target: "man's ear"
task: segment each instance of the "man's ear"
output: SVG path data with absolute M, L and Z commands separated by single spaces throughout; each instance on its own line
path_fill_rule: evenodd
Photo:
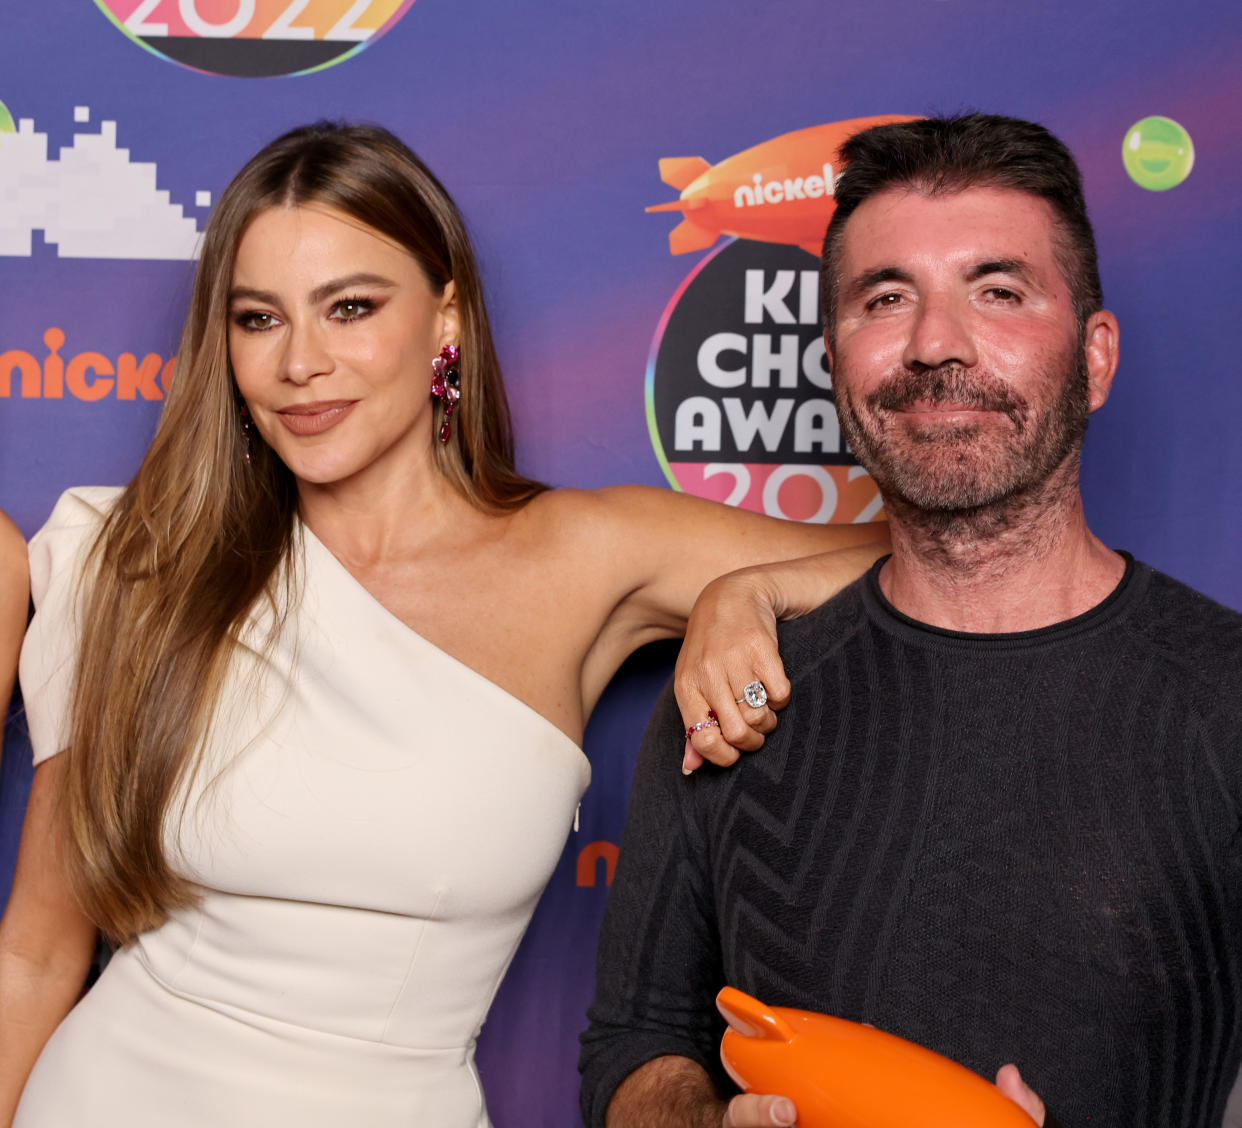
M 1089 400 L 1089 411 L 1093 412 L 1099 409 L 1107 400 L 1119 360 L 1119 325 L 1114 315 L 1107 311 L 1099 311 L 1088 318 L 1084 338 L 1084 348 L 1088 380 Z

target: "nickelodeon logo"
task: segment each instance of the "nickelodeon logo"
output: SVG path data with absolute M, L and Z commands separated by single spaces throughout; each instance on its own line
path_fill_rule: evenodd
M 764 180 L 761 173 L 754 174 L 754 187 L 740 185 L 734 192 L 733 200 L 735 208 L 762 206 L 766 204 L 777 204 L 794 199 L 817 199 L 833 193 L 834 182 L 832 165 L 825 164 L 821 175 L 813 174 L 805 178 L 786 178 L 782 180 Z
M 838 153 L 842 143 L 855 133 L 872 126 L 914 119 L 907 115 L 886 115 L 851 119 L 787 133 L 737 153 L 713 166 L 700 156 L 664 158 L 659 161 L 660 179 L 681 192 L 679 200 L 646 208 L 646 212 L 680 212 L 684 217 L 669 235 L 670 252 L 677 255 L 709 248 L 723 235 L 762 242 L 798 246 L 818 257 L 833 205 L 834 169 L 839 169 Z
M 65 358 L 60 354 L 67 337 L 60 328 L 50 327 L 43 333 L 43 341 L 47 354 L 42 361 L 29 351 L 13 349 L 0 353 L 0 398 L 63 399 L 67 395 L 84 402 L 95 402 L 105 399 L 158 401 L 163 399 L 171 380 L 175 364 L 175 356 L 166 360 L 154 353 L 147 354 L 140 360 L 135 353 L 123 353 L 113 359 L 95 351 L 84 351 Z

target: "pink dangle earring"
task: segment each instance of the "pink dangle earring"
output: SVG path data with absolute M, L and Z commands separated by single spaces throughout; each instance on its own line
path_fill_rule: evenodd
M 442 401 L 444 408 L 444 419 L 439 430 L 439 439 L 441 443 L 447 443 L 451 434 L 450 417 L 461 396 L 459 364 L 460 351 L 458 345 L 445 345 L 437 356 L 432 360 L 433 378 L 431 384 L 431 394 Z

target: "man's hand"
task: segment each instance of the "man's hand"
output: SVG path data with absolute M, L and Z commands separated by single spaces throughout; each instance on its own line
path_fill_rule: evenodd
M 792 1101 L 785 1097 L 769 1095 L 743 1094 L 732 1099 L 724 1117 L 722 1128 L 789 1128 L 796 1125 L 796 1110 Z
M 1017 1067 L 1012 1064 L 1006 1064 L 997 1072 L 996 1085 L 1000 1092 L 1017 1104 L 1042 1128 L 1045 1122 L 1046 1111 L 1043 1102 L 1030 1087 L 1025 1084 Z
M 789 1128 L 796 1125 L 796 1110 L 791 1100 L 783 1097 L 767 1095 L 745 1094 L 732 1099 L 725 1115 L 722 1128 Z M 1019 1106 L 1042 1128 L 1045 1121 L 1045 1107 L 1038 1095 L 1022 1080 L 1018 1067 L 1008 1063 L 997 1072 L 996 1085 L 999 1091 Z

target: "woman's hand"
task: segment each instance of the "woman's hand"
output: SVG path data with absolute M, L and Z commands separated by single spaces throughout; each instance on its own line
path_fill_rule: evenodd
M 789 684 L 778 652 L 776 607 L 763 581 L 764 569 L 744 569 L 713 580 L 704 589 L 693 609 L 676 666 L 674 687 L 682 717 L 688 731 L 682 770 L 691 772 L 707 760 L 726 767 L 736 761 L 740 752 L 758 750 L 777 723 L 774 710 L 783 708 L 789 698 Z M 766 703 L 756 707 L 742 701 L 744 688 L 757 680 L 766 689 Z
M 756 751 L 776 725 L 775 710 L 786 706 L 791 691 L 778 650 L 776 623 L 813 610 L 866 571 L 888 548 L 887 540 L 879 540 L 821 554 L 739 569 L 707 583 L 691 612 L 673 683 L 687 733 L 683 770 L 690 773 L 706 760 L 724 766 L 734 763 L 741 751 Z M 745 687 L 758 680 L 766 691 L 766 704 L 757 708 L 743 701 Z M 867 531 L 886 537 L 886 527 Z

